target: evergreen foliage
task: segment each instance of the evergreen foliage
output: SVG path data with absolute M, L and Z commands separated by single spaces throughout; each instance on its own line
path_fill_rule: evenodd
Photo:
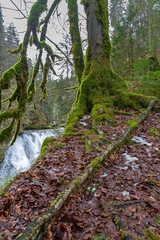
M 160 36 L 160 28 L 159 24 L 160 16 L 160 5 L 158 0 L 144 0 L 140 1 L 136 0 L 129 0 L 125 3 L 122 1 L 111 0 L 110 15 L 112 30 L 112 42 L 113 46 L 112 57 L 112 65 L 115 71 L 122 76 L 128 79 L 135 80 L 135 74 L 134 63 L 142 59 L 148 59 L 150 55 L 154 55 L 160 58 L 159 51 L 160 53 L 160 44 L 159 40 Z

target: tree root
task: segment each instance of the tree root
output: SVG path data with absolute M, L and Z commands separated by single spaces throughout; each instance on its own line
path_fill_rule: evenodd
M 136 123 L 132 125 L 131 125 L 115 142 L 109 145 L 105 151 L 101 153 L 98 157 L 91 162 L 80 175 L 67 186 L 64 191 L 59 194 L 59 195 L 52 204 L 51 206 L 46 212 L 32 220 L 32 221 L 27 227 L 16 239 L 19 240 L 28 240 L 35 236 L 38 230 L 42 228 L 45 224 L 45 229 L 53 219 L 58 213 L 61 209 L 66 201 L 74 191 L 80 187 L 87 179 L 90 176 L 96 172 L 103 162 L 105 162 L 111 154 L 112 153 L 118 148 L 122 146 L 130 137 L 131 133 L 136 130 L 139 126 L 139 124 L 145 120 L 148 116 L 156 100 L 152 100 L 149 105 L 144 114 L 140 116 L 140 118 L 134 122 Z M 124 238 L 127 239 L 134 239 L 132 238 Z
M 111 204 L 111 207 L 118 208 L 119 208 L 123 207 L 127 205 L 136 204 L 141 203 L 146 201 L 142 200 L 131 200 L 133 201 L 128 201 L 122 202 Z
M 126 225 L 124 221 L 120 219 L 118 215 L 116 213 L 112 213 L 111 216 L 112 219 L 116 226 L 117 230 L 121 232 L 121 235 L 122 239 L 127 240 L 134 240 L 134 239 L 131 234 L 130 234 Z

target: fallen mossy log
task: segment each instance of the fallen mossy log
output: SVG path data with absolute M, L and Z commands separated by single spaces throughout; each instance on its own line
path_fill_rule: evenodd
M 128 128 L 127 129 L 114 143 L 110 144 L 104 152 L 103 152 L 88 165 L 82 173 L 65 188 L 65 190 L 60 193 L 52 204 L 47 211 L 34 219 L 31 222 L 24 231 L 24 232 L 17 236 L 16 240 L 28 240 L 33 238 L 34 237 L 36 238 L 33 239 L 41 239 L 34 236 L 36 236 L 40 235 L 39 234 L 41 230 L 42 231 L 44 224 L 46 229 L 47 227 L 52 220 L 58 213 L 63 206 L 66 201 L 70 196 L 76 189 L 79 189 L 79 186 L 83 184 L 89 176 L 90 176 L 98 170 L 101 165 L 115 150 L 123 145 L 130 137 L 131 133 L 137 129 L 140 123 L 144 121 L 148 116 L 152 108 L 156 101 L 157 100 L 152 100 L 149 105 L 144 114 L 143 114 Z
M 128 230 L 128 229 L 124 221 L 120 219 L 118 215 L 116 213 L 112 213 L 111 217 L 116 226 L 117 230 L 121 232 L 121 235 L 122 239 L 127 240 L 132 240 L 134 239 Z

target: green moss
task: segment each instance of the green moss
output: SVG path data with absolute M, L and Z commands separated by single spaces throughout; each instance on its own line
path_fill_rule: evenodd
M 82 136 L 87 136 L 91 135 L 95 133 L 95 130 L 93 129 L 91 129 L 87 131 L 82 133 L 84 135 Z
M 135 116 L 135 113 L 133 113 L 122 111 L 117 110 L 113 109 L 113 113 L 118 114 L 120 114 L 126 116 Z
M 160 226 L 160 216 L 158 217 L 155 218 L 155 219 Z
M 150 71 L 160 71 L 160 65 L 158 59 L 156 55 L 153 55 L 148 58 L 148 59 L 150 63 Z
M 103 140 L 104 142 L 104 137 L 102 141 L 102 138 L 100 138 L 100 135 L 99 137 L 91 140 L 86 140 L 86 150 L 89 152 L 93 151 L 102 152 L 103 150 L 101 147 Z
M 97 1 L 97 5 L 96 14 L 98 20 L 101 24 L 101 29 L 103 42 L 102 46 L 103 50 L 103 55 L 109 59 L 111 54 L 111 45 L 109 37 L 109 28 L 108 19 L 108 15 L 107 10 L 108 12 L 106 1 L 100 0 L 102 1 L 96 0 Z
M 160 136 L 159 130 L 155 127 L 150 128 L 148 131 L 150 132 L 148 133 L 154 136 Z
M 39 23 L 38 21 L 41 15 L 47 8 L 47 0 L 37 0 L 32 7 L 30 12 L 30 16 L 28 18 L 27 23 L 28 27 L 34 30 L 38 27 L 38 23 Z
M 144 75 L 140 78 L 139 83 L 140 86 L 134 89 L 134 92 L 141 94 L 143 94 L 149 96 L 154 96 L 158 98 L 160 98 L 160 90 L 159 92 L 160 84 L 160 71 L 152 72 L 154 71 L 150 72 Z
M 57 197 L 53 202 L 51 205 L 52 208 L 57 202 L 57 200 L 58 202 L 60 198 L 62 198 L 64 192 L 61 192 L 61 194 L 57 196 Z
M 3 73 L 2 78 L 2 82 L 1 86 L 2 90 L 7 89 L 9 89 L 11 85 L 10 84 L 10 80 L 14 78 L 15 75 L 14 70 L 15 69 L 11 68 L 7 70 Z
M 156 235 L 147 229 L 145 229 L 147 233 L 147 239 L 150 240 L 159 240 L 159 237 L 156 236 L 158 235 Z
M 31 81 L 28 87 L 27 92 L 28 98 L 28 102 L 32 101 L 33 97 L 36 92 L 36 89 L 34 81 Z
M 81 39 L 80 34 L 79 27 L 78 10 L 77 1 L 73 0 L 68 0 L 68 13 L 70 25 L 70 32 L 72 43 L 72 49 L 74 65 L 75 72 L 78 79 L 80 85 L 80 83 L 84 68 L 84 63 L 82 47 Z
M 74 86 L 72 87 L 65 88 L 62 90 L 66 91 L 67 90 L 71 90 L 79 88 L 77 87 L 79 86 Z
M 43 141 L 41 149 L 41 154 L 43 154 L 47 151 L 49 150 L 48 145 L 57 140 L 53 137 L 48 137 Z
M 79 106 L 78 104 L 76 105 L 74 104 L 70 112 L 67 117 L 67 121 L 65 129 L 63 136 L 67 136 L 72 134 L 74 130 L 75 125 L 79 118 L 83 116 L 85 112 L 84 107 L 85 106 Z
M 0 187 L 0 195 L 6 194 L 6 190 L 8 190 L 11 186 L 12 184 L 11 179 L 10 179 L 6 180 L 6 182 L 1 186 Z
M 114 119 L 113 115 L 113 111 L 112 110 L 107 108 L 106 105 L 107 104 L 95 104 L 91 112 L 91 115 L 94 120 L 95 120 L 95 124 L 99 124 L 101 122 L 109 121 L 113 121 Z
M 63 147 L 65 144 L 66 143 L 58 142 L 56 141 L 52 147 L 55 148 L 59 149 Z
M 99 168 L 100 166 L 100 157 L 96 157 L 98 158 L 94 158 L 96 159 L 92 161 L 89 165 L 90 166 L 94 166 L 95 168 Z
M 20 234 L 15 238 L 21 237 L 20 236 L 24 233 L 22 233 Z
M 138 122 L 137 124 L 136 119 L 131 120 L 127 121 L 127 124 L 129 127 L 136 128 L 134 129 L 138 128 Z
M 43 154 L 47 152 L 48 150 L 49 152 L 49 147 L 45 146 L 43 147 L 41 147 L 41 154 Z
M 58 178 L 58 183 L 63 184 L 65 180 L 64 178 Z
M 90 144 L 90 140 L 86 140 L 85 147 L 86 149 L 89 153 L 93 151 L 92 150 Z
M 86 5 L 89 3 L 89 0 L 81 0 L 81 4 Z
M 42 89 L 43 95 L 43 99 L 46 98 L 47 94 L 46 83 L 47 85 L 47 77 L 50 67 L 50 62 L 49 55 L 47 55 L 46 61 L 43 68 L 43 77 L 39 87 Z
M 151 100 L 155 98 L 153 98 L 149 97 L 138 94 L 133 93 L 131 92 L 121 91 L 117 91 L 118 94 L 115 95 L 114 101 L 114 105 L 117 106 L 122 109 L 129 107 L 133 109 L 135 109 L 146 108 Z
M 34 82 L 36 75 L 38 72 L 41 56 L 42 53 L 39 54 L 38 63 L 36 66 L 36 69 L 33 74 L 34 75 L 28 88 L 28 94 L 27 91 L 27 84 L 29 77 L 27 57 L 27 49 L 30 38 L 32 32 L 33 34 L 33 41 L 37 48 L 45 48 L 53 61 L 54 59 L 54 55 L 52 50 L 50 46 L 42 41 L 43 42 L 39 42 L 37 35 L 37 30 L 39 22 L 39 19 L 42 13 L 46 10 L 47 6 L 47 0 L 37 0 L 35 4 L 34 3 L 32 7 L 27 22 L 27 29 L 24 36 L 23 43 L 16 49 L 10 52 L 14 54 L 20 53 L 19 61 L 12 67 L 5 72 L 2 77 L 2 89 L 8 89 L 10 86 L 10 80 L 14 78 L 16 81 L 17 86 L 15 92 L 5 101 L 9 100 L 10 102 L 7 109 L 9 109 L 13 101 L 17 101 L 17 109 L 13 111 L 13 109 L 9 115 L 6 110 L 5 114 L 0 115 L 0 120 L 4 121 L 7 118 L 11 118 L 15 119 L 19 121 L 26 109 L 26 105 L 27 99 L 32 100 L 35 93 L 35 89 Z M 6 129 L 0 133 L 0 141 L 7 140 L 9 140 L 10 134 L 12 134 L 13 126 L 9 125 Z M 45 89 L 45 83 L 47 72 L 45 67 L 45 70 L 42 89 L 45 96 L 46 94 Z M 17 136 L 20 128 L 18 124 L 16 129 L 15 127 L 15 132 L 14 136 Z M 6 133 L 6 137 L 5 134 L 3 134 Z
M 4 142 L 10 140 L 12 136 L 12 133 L 14 125 L 14 120 L 12 120 L 12 122 L 5 128 L 0 132 L 0 142 Z
M 13 50 L 8 49 L 8 53 L 9 52 L 12 54 L 16 54 L 20 53 L 20 52 L 22 49 L 23 44 L 21 44 L 23 43 L 19 44 L 18 48 Z

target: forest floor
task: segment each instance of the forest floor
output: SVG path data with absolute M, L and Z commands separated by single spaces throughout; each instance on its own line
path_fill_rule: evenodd
M 139 126 L 138 130 L 132 134 L 131 140 L 126 144 L 111 155 L 99 170 L 78 190 L 72 195 L 58 215 L 49 226 L 46 239 L 61 240 L 102 240 L 109 239 L 113 240 L 124 239 L 160 239 L 160 113 L 151 112 L 147 120 Z M 49 151 L 40 156 L 36 163 L 29 171 L 22 173 L 15 178 L 9 188 L 4 191 L 0 198 L 0 239 L 7 240 L 13 239 L 24 230 L 30 221 L 47 210 L 60 192 L 74 179 L 82 172 L 87 165 L 113 142 L 127 129 L 127 121 L 133 119 L 133 116 L 127 116 L 120 114 L 114 114 L 115 119 L 115 123 L 110 125 L 106 123 L 100 124 L 99 128 L 105 135 L 97 142 L 98 134 L 91 132 L 90 136 L 86 133 L 90 130 L 90 116 L 86 116 L 77 123 L 77 133 L 71 136 L 57 139 L 57 148 L 54 142 L 49 145 Z M 87 139 L 92 152 L 88 152 L 86 146 Z M 131 113 L 139 115 L 141 113 L 128 110 Z

